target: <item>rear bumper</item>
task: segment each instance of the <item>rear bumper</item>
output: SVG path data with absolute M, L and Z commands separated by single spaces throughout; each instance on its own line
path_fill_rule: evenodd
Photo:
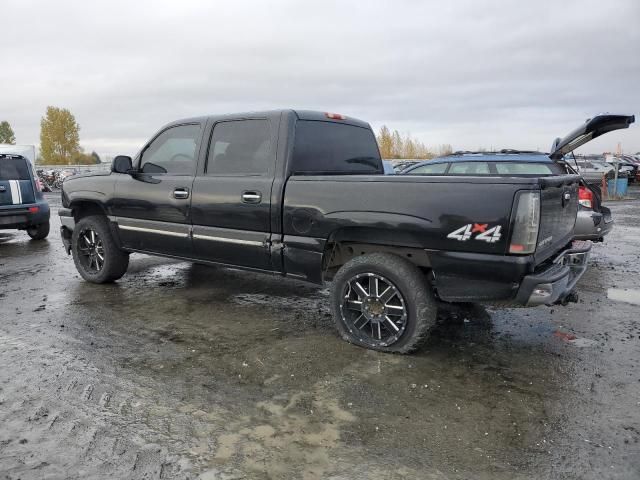
M 60 229 L 61 237 L 65 250 L 69 255 L 71 251 L 71 237 L 73 233 L 75 226 L 75 218 L 74 218 L 71 210 L 66 208 L 61 208 L 57 211 L 60 218 L 61 225 Z
M 586 271 L 592 242 L 584 241 L 574 241 L 572 247 L 562 252 L 548 265 L 542 270 L 533 274 L 525 276 L 516 295 L 516 303 L 527 306 L 548 305 L 563 302 L 573 290 L 577 282 Z
M 431 264 L 433 276 L 433 284 L 440 299 L 449 302 L 476 302 L 489 304 L 534 306 L 549 303 L 562 302 L 571 292 L 577 282 L 587 268 L 588 254 L 591 248 L 591 242 L 575 241 L 550 259 L 538 264 L 533 256 L 497 255 L 439 251 L 427 251 Z
M 613 229 L 614 223 L 610 214 L 606 215 L 586 208 L 580 208 L 577 215 L 574 231 L 575 232 L 574 239 L 579 240 L 586 240 L 599 241 Z
M 24 229 L 28 227 L 42 224 L 48 222 L 50 218 L 50 209 L 47 201 L 37 201 L 36 203 L 28 204 L 4 206 L 0 207 L 0 229 Z M 29 209 L 38 208 L 35 212 Z

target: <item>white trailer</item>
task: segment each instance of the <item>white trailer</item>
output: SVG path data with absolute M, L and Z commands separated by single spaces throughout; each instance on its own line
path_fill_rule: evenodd
M 0 154 L 14 154 L 21 155 L 28 159 L 31 162 L 32 166 L 35 165 L 36 155 L 35 145 L 18 145 L 4 144 L 0 144 Z

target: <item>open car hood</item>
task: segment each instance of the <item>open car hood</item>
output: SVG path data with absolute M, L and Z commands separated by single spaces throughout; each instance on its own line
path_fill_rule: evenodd
M 582 125 L 567 135 L 563 138 L 557 138 L 553 143 L 551 149 L 550 158 L 555 160 L 560 159 L 566 154 L 574 150 L 580 146 L 605 133 L 615 130 L 627 128 L 635 121 L 635 115 L 629 115 L 599 114 L 588 120 Z

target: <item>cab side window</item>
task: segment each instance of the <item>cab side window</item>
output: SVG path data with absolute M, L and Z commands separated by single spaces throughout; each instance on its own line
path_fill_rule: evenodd
M 184 175 L 193 175 L 195 169 L 197 149 L 200 137 L 200 125 L 182 125 L 169 128 L 155 138 L 142 154 L 140 170 L 144 173 L 153 174 Z
M 206 175 L 262 176 L 267 174 L 270 166 L 273 162 L 273 157 L 269 124 L 268 120 L 258 119 L 236 120 L 217 123 L 214 127 L 208 153 Z

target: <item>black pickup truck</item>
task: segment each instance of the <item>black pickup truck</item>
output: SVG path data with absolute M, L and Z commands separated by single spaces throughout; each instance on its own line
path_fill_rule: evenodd
M 505 177 L 385 176 L 375 136 L 367 123 L 342 115 L 318 112 L 284 110 L 186 119 L 164 126 L 135 157 L 116 156 L 110 173 L 74 176 L 63 183 L 61 217 L 63 241 L 83 279 L 97 283 L 114 281 L 126 273 L 130 253 L 136 252 L 273 273 L 320 284 L 332 280 L 331 309 L 341 336 L 352 343 L 382 351 L 409 352 L 419 344 L 435 321 L 438 301 L 538 305 L 566 301 L 586 267 L 590 244 L 571 242 L 578 207 L 578 175 Z M 625 127 L 614 120 L 598 126 L 602 131 Z M 556 143 L 563 149 L 577 138 L 565 138 Z M 577 135 L 595 137 L 600 132 L 592 131 Z

